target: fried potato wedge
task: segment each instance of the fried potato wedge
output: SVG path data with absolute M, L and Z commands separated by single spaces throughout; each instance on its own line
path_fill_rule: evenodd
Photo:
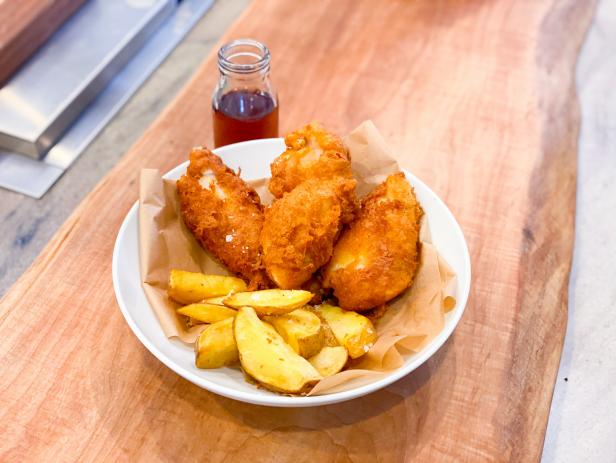
M 222 296 L 221 296 L 209 298 L 203 300 L 202 303 L 205 303 L 217 305 L 224 306 L 224 299 L 228 296 L 226 295 Z
M 355 359 L 360 357 L 365 354 L 374 343 L 376 339 L 376 332 L 372 323 L 368 318 L 353 311 L 346 311 L 338 307 L 327 304 L 322 304 L 315 307 L 315 311 L 325 320 L 330 327 L 339 343 L 346 348 L 351 358 Z
M 275 316 L 267 316 L 264 320 L 271 324 L 283 338 L 293 349 L 297 353 L 303 357 L 308 358 L 317 354 L 321 349 L 324 344 L 325 336 L 321 328 L 321 319 L 313 312 L 304 308 L 300 308 L 286 314 Z
M 230 308 L 220 305 L 205 303 L 195 303 L 180 308 L 176 311 L 181 314 L 192 318 L 204 323 L 216 323 L 228 318 L 232 318 L 236 315 L 236 311 Z
M 199 273 L 173 269 L 170 273 L 168 292 L 169 297 L 183 304 L 189 304 L 202 301 L 207 298 L 222 296 L 226 296 L 231 293 L 244 291 L 247 289 L 247 285 L 242 279 L 230 276 L 214 275 L 207 275 Z
M 333 347 L 341 346 L 336 338 L 330 326 L 325 320 L 325 318 L 319 315 L 322 321 L 321 329 L 324 334 L 324 346 Z
M 205 324 L 205 323 L 199 320 L 189 317 L 186 321 L 186 326 L 189 328 L 197 325 L 201 325 Z
M 241 307 L 234 320 L 234 332 L 241 364 L 244 371 L 266 388 L 283 393 L 298 394 L 308 392 L 322 377 L 314 367 L 305 359 L 296 353 L 283 339 L 271 325 L 259 319 L 254 309 L 250 307 Z
M 233 318 L 229 318 L 206 327 L 195 342 L 196 364 L 197 368 L 208 369 L 218 368 L 227 365 L 233 364 L 239 360 L 239 355 L 233 332 Z
M 277 315 L 287 313 L 304 306 L 308 302 L 312 299 L 313 294 L 308 291 L 298 290 L 269 289 L 265 290 L 246 292 L 239 292 L 225 298 L 223 302 L 226 306 L 238 309 L 242 307 L 252 307 L 260 315 Z
M 333 347 L 327 346 L 321 349 L 317 354 L 310 358 L 308 360 L 323 377 L 331 376 L 341 371 L 347 362 L 348 358 L 348 352 L 346 348 L 342 346 Z

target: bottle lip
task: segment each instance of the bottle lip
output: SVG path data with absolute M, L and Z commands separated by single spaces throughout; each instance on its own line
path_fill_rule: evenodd
M 218 65 L 220 70 L 234 73 L 247 74 L 256 72 L 268 69 L 271 57 L 270 51 L 266 45 L 253 39 L 244 38 L 242 39 L 237 39 L 227 43 L 220 48 L 218 52 Z

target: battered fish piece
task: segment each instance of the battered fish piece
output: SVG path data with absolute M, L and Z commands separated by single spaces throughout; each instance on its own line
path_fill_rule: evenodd
M 205 148 L 199 147 L 193 149 L 190 154 L 190 162 L 186 173 L 177 182 L 177 189 L 183 218 L 186 225 L 203 247 L 209 251 L 225 265 L 229 270 L 247 281 L 250 289 L 266 288 L 271 285 L 263 266 L 260 248 L 260 235 L 264 220 L 263 209 L 258 194 L 250 187 L 232 170 L 225 165 L 220 158 Z
M 323 180 L 338 177 L 353 179 L 349 154 L 340 137 L 327 131 L 318 123 L 313 122 L 298 130 L 285 136 L 286 151 L 276 158 L 271 165 L 271 179 L 269 185 L 270 192 L 277 198 L 281 198 L 285 192 L 289 192 L 305 180 L 316 178 Z
M 323 273 L 323 285 L 333 289 L 341 307 L 348 310 L 363 311 L 380 305 L 395 297 L 412 284 L 419 262 L 419 245 L 418 241 L 421 216 L 423 212 L 410 185 L 402 172 L 388 176 L 385 182 L 375 188 L 362 202 L 362 208 L 357 218 L 341 236 L 335 247 L 333 256 Z
M 339 178 L 324 181 L 317 178 L 304 181 L 271 205 L 265 212 L 265 219 L 261 236 L 263 259 L 268 275 L 280 288 L 289 289 L 299 288 L 311 278 L 312 274 L 331 259 L 335 241 L 340 233 L 343 223 L 353 217 L 357 204 L 355 193 L 356 181 Z

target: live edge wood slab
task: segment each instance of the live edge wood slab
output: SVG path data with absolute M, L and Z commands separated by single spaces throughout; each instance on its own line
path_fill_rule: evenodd
M 165 171 L 183 161 L 192 145 L 211 144 L 210 97 L 216 77 L 216 60 L 213 53 L 174 102 L 79 207 L 32 266 L 0 302 L 0 461 L 206 461 L 219 462 L 422 461 L 535 461 L 539 460 L 567 319 L 567 287 L 573 244 L 577 139 L 579 118 L 573 78 L 576 56 L 595 4 L 573 0 L 360 2 L 331 0 L 307 5 L 275 0 L 254 2 L 222 40 L 250 36 L 268 43 L 273 53 L 274 79 L 279 89 L 283 132 L 315 118 L 342 134 L 371 117 L 395 149 L 400 163 L 424 180 L 446 201 L 462 226 L 471 251 L 474 277 L 468 308 L 452 338 L 426 365 L 384 390 L 350 402 L 312 409 L 273 409 L 234 402 L 195 387 L 160 364 L 131 333 L 116 304 L 111 281 L 111 257 L 114 239 L 124 216 L 136 198 L 139 168 L 153 166 Z

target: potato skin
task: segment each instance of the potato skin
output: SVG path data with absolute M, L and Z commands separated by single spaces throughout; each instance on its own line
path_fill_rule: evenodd
M 348 351 L 349 356 L 353 359 L 358 358 L 366 354 L 377 338 L 375 329 L 371 321 L 366 317 L 356 312 L 343 310 L 339 307 L 328 304 L 322 304 L 315 307 L 315 311 L 326 323 L 331 329 L 338 343 Z
M 194 303 L 180 308 L 176 311 L 181 314 L 203 323 L 215 323 L 235 316 L 236 312 L 235 310 L 219 305 L 207 303 Z
M 266 317 L 264 320 L 270 323 L 289 345 L 300 355 L 305 358 L 311 357 L 318 353 L 325 343 L 325 335 L 322 329 L 321 319 L 316 314 L 309 310 L 301 308 L 293 311 L 287 314 L 276 316 Z
M 296 353 L 283 339 L 270 324 L 261 321 L 252 307 L 244 307 L 239 310 L 234 320 L 234 333 L 243 370 L 265 388 L 275 391 L 292 394 L 302 394 L 308 392 L 322 377 L 314 367 L 305 359 Z
M 206 275 L 201 273 L 172 269 L 170 273 L 167 293 L 169 297 L 183 304 L 190 304 L 199 302 L 205 299 L 220 296 L 225 296 L 233 292 L 240 291 L 244 291 L 248 288 L 243 280 L 235 277 L 218 275 Z
M 412 188 L 402 172 L 388 177 L 385 182 L 374 189 L 362 202 L 362 208 L 357 219 L 342 234 L 334 249 L 332 258 L 323 272 L 323 283 L 325 287 L 333 288 L 340 306 L 347 310 L 363 311 L 381 305 L 395 297 L 411 285 L 419 263 L 419 236 L 420 220 L 423 213 Z
M 195 350 L 196 356 L 195 363 L 197 368 L 206 369 L 211 369 L 218 368 L 235 363 L 239 361 L 239 354 L 235 340 L 233 330 L 233 318 L 229 318 L 208 326 L 200 335 L 195 344 Z
M 260 315 L 279 315 L 291 312 L 303 306 L 312 299 L 313 294 L 308 291 L 302 290 L 269 289 L 265 290 L 235 293 L 225 298 L 223 302 L 226 306 L 238 309 L 245 306 L 251 307 Z
M 348 361 L 348 353 L 345 347 L 341 346 L 332 347 L 328 346 L 325 346 L 315 355 L 309 359 L 309 361 L 323 377 L 331 376 L 341 371 Z

